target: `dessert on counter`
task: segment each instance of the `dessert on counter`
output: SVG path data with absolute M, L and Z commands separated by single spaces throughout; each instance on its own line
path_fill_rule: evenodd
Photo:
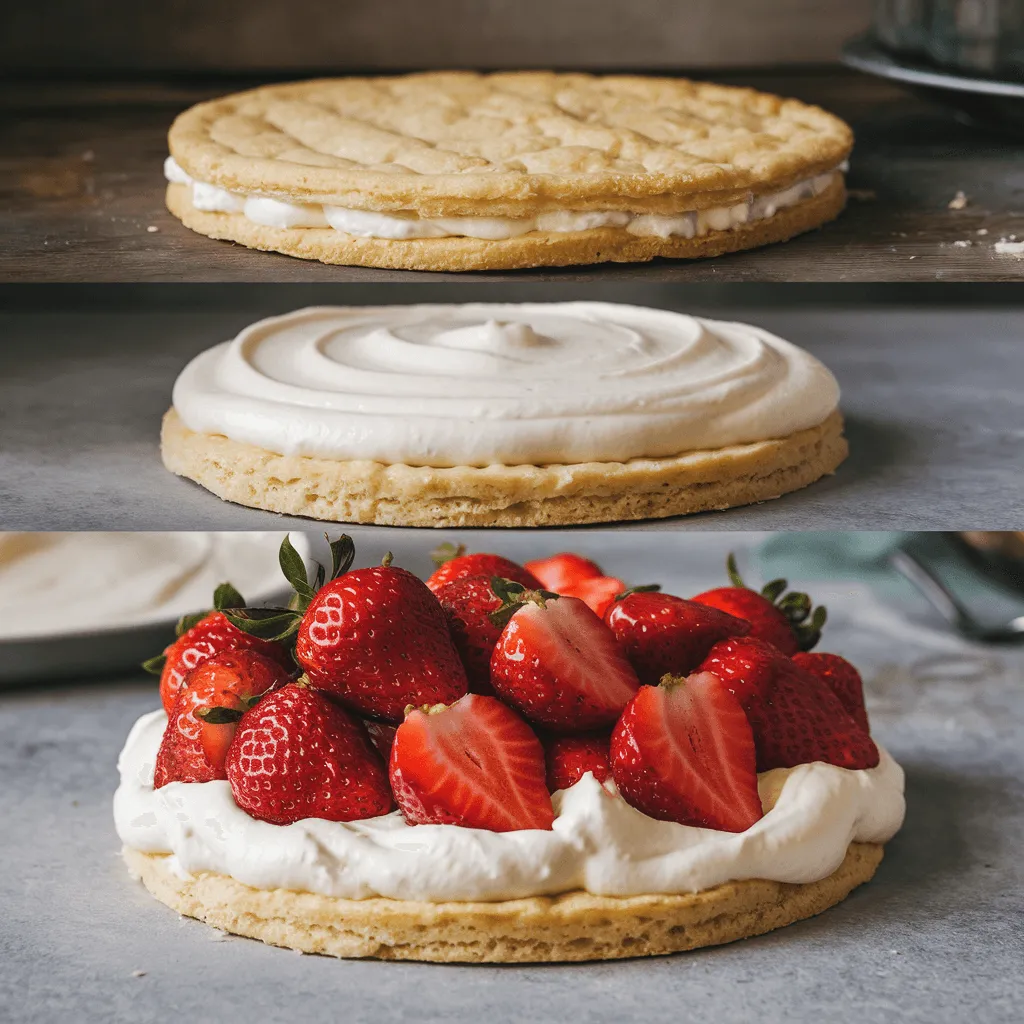
M 183 624 L 182 635 L 150 668 L 160 672 L 162 707 L 137 721 L 122 752 L 114 815 L 127 866 L 161 902 L 220 928 L 300 950 L 350 957 L 476 962 L 586 960 L 661 954 L 741 939 L 819 913 L 871 878 L 904 814 L 903 771 L 872 739 L 858 670 L 838 655 L 814 652 L 826 613 L 776 580 L 759 593 L 746 587 L 730 563 L 731 584 L 685 599 L 604 575 L 597 564 L 569 552 L 519 565 L 497 554 L 441 550 L 438 571 L 425 582 L 391 563 L 353 571 L 350 539 L 332 543 L 333 565 L 309 578 L 287 539 L 280 560 L 295 595 L 282 609 L 245 610 L 221 587 L 216 608 Z

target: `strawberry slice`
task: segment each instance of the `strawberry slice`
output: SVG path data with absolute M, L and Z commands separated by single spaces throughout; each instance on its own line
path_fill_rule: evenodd
M 360 722 L 321 693 L 295 683 L 270 694 L 243 716 L 227 754 L 227 776 L 237 805 L 254 818 L 283 826 L 309 817 L 337 821 L 361 820 L 389 813 L 393 805 L 384 763 Z
M 610 755 L 610 735 L 606 732 L 575 735 L 547 736 L 542 738 L 546 760 L 546 775 L 548 788 L 553 792 L 571 787 L 590 771 L 598 782 L 604 782 L 611 776 Z
M 243 713 L 265 693 L 287 682 L 288 676 L 280 664 L 253 651 L 236 650 L 210 656 L 188 674 L 172 706 L 155 763 L 154 788 L 160 788 L 171 782 L 203 782 L 226 778 L 225 764 L 228 749 Z
M 524 567 L 538 580 L 543 588 L 558 593 L 562 593 L 571 589 L 584 580 L 604 576 L 603 571 L 599 565 L 592 561 L 572 552 L 563 552 L 546 558 L 527 562 Z
M 527 592 L 519 596 L 521 605 L 506 623 L 491 658 L 491 683 L 499 697 L 522 712 L 528 719 L 557 732 L 583 732 L 613 724 L 640 684 L 610 629 L 580 599 L 554 596 L 545 592 Z
M 738 700 L 715 674 L 704 672 L 685 679 L 667 676 L 658 686 L 643 686 L 627 707 L 612 733 L 611 756 L 613 776 L 620 793 L 631 806 L 654 818 L 723 831 L 743 832 L 763 816 L 758 794 L 753 733 Z
M 521 718 L 495 698 L 471 693 L 448 707 L 442 705 L 410 711 L 396 731 L 390 759 L 390 778 L 395 798 L 406 820 L 412 824 L 454 824 L 497 832 L 531 829 L 551 830 L 555 815 L 545 780 L 544 754 L 539 739 Z
M 865 705 L 863 683 L 860 673 L 850 662 L 838 655 L 824 652 L 799 652 L 792 656 L 793 663 L 825 683 L 838 698 L 846 711 L 864 732 L 871 733 Z
M 438 568 L 426 581 L 426 586 L 435 594 L 447 584 L 469 576 L 501 577 L 513 580 L 530 589 L 540 588 L 541 583 L 529 570 L 505 557 L 491 553 L 476 553 L 466 554 L 463 545 L 442 544 L 432 552 L 432 558 Z
M 694 670 L 717 642 L 732 636 L 744 636 L 750 628 L 748 623 L 723 611 L 667 594 L 638 589 L 626 593 L 611 604 L 606 613 L 605 619 L 643 684 L 656 685 L 664 674 L 685 675 Z
M 757 766 L 759 771 L 821 761 L 854 770 L 875 767 L 879 761 L 879 753 L 869 734 L 857 724 L 831 689 L 780 652 L 773 644 L 749 636 L 722 641 L 711 649 L 700 670 L 715 673 L 738 698 L 751 724 L 757 751 Z

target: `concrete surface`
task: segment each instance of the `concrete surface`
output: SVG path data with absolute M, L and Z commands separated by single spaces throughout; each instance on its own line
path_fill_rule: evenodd
M 257 317 L 316 302 L 443 301 L 592 298 L 662 305 L 761 324 L 811 350 L 834 371 L 841 385 L 851 456 L 835 476 L 771 503 L 701 516 L 635 525 L 627 529 L 1011 529 L 1019 527 L 1024 494 L 1019 441 L 1024 432 L 1022 314 L 1019 308 L 903 308 L 854 304 L 846 308 L 760 308 L 733 301 L 710 304 L 680 287 L 578 287 L 487 285 L 292 288 L 282 285 L 269 289 L 236 289 L 229 286 L 160 289 L 163 299 L 116 308 L 113 290 L 98 307 L 62 308 L 61 291 L 34 292 L 39 304 L 0 316 L 0 418 L 0 529 L 278 529 L 300 521 L 227 504 L 197 486 L 165 472 L 159 458 L 157 433 L 177 374 L 193 355 L 223 340 Z
M 987 1024 L 1018 1021 L 1024 994 L 1024 863 L 1020 856 L 1024 834 L 1024 649 L 970 647 L 942 633 L 933 615 L 917 602 L 884 608 L 856 584 L 838 581 L 814 590 L 831 607 L 825 647 L 852 657 L 864 671 L 875 734 L 907 769 L 909 810 L 904 830 L 891 842 L 876 879 L 824 915 L 763 937 L 721 948 L 648 961 L 544 967 L 448 966 L 346 961 L 300 955 L 221 934 L 169 911 L 128 878 L 118 854 L 110 809 L 117 753 L 134 718 L 157 703 L 153 682 L 132 678 L 59 686 L 41 684 L 0 696 L 0 1018 L 13 1024 L 32 1022 L 273 1021 L 494 1021 L 707 1021 L 723 1024 L 754 1019 L 771 1024 L 977 1021 Z M 593 533 L 573 538 L 574 547 L 603 559 L 607 569 L 633 579 L 656 577 L 678 592 L 693 593 L 718 581 L 724 552 L 754 539 L 735 535 L 657 538 Z M 409 543 L 400 556 L 425 569 L 422 544 Z M 501 549 L 522 557 L 524 541 L 512 537 Z

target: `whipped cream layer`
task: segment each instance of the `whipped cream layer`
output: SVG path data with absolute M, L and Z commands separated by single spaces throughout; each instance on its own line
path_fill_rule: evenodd
M 407 825 L 398 812 L 349 824 L 311 819 L 280 827 L 253 819 L 235 805 L 228 782 L 173 783 L 158 790 L 152 788 L 154 762 L 166 720 L 161 710 L 143 716 L 133 727 L 119 760 L 121 782 L 114 799 L 115 825 L 124 845 L 143 852 L 173 855 L 175 870 L 182 874 L 219 873 L 260 889 L 282 888 L 352 899 L 375 897 L 428 901 L 493 901 L 579 890 L 605 896 L 696 892 L 733 880 L 757 878 L 801 884 L 826 877 L 840 865 L 851 841 L 886 842 L 901 826 L 905 811 L 903 771 L 883 749 L 878 767 L 854 772 L 820 762 L 761 774 L 758 785 L 767 814 L 744 833 L 732 834 L 655 820 L 636 810 L 589 774 L 554 797 L 556 816 L 553 829 L 497 833 L 450 825 Z
M 783 437 L 823 422 L 837 407 L 840 389 L 831 373 L 807 352 L 754 326 L 700 319 L 664 310 L 594 302 L 555 304 L 488 304 L 312 308 L 258 322 L 230 341 L 200 354 L 182 371 L 173 390 L 173 405 L 185 425 L 195 432 L 217 434 L 281 454 L 435 467 L 607 462 L 673 456 L 686 452 Z
M 236 193 L 208 183 L 196 181 L 169 155 L 163 164 L 166 180 L 192 188 L 192 206 L 201 211 L 240 214 L 255 223 L 275 228 L 329 228 L 358 237 L 399 240 L 461 236 L 489 240 L 505 240 L 535 231 L 557 233 L 577 232 L 606 227 L 622 228 L 640 237 L 681 237 L 689 239 L 773 217 L 777 212 L 823 193 L 843 170 L 839 168 L 799 181 L 783 190 L 761 195 L 750 194 L 741 202 L 667 215 L 621 211 L 585 211 L 557 210 L 526 218 L 482 217 L 422 218 L 414 213 L 385 213 L 334 206 L 293 202 L 274 197 Z
M 283 590 L 277 556 L 281 533 L 144 533 L 49 533 L 0 533 L 0 639 L 16 640 L 105 629 L 120 629 L 168 619 L 209 606 L 214 588 L 229 577 L 251 601 Z M 301 535 L 295 539 L 302 551 L 307 547 Z

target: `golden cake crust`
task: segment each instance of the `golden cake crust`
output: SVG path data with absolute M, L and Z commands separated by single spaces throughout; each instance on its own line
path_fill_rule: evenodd
M 836 410 L 822 424 L 779 439 L 658 459 L 636 459 L 623 463 L 583 463 L 574 465 L 462 467 L 442 469 L 281 455 L 217 435 L 195 433 L 186 427 L 173 408 L 165 414 L 161 438 L 162 459 L 168 470 L 197 482 L 225 500 L 252 507 L 336 522 L 435 527 L 515 527 L 569 525 L 665 517 L 724 508 L 770 499 L 805 486 L 836 469 L 848 453 L 841 414 Z
M 212 238 L 237 242 L 250 248 L 276 252 L 329 264 L 443 272 L 522 269 L 536 267 L 581 265 L 605 262 L 643 262 L 658 258 L 705 258 L 780 242 L 818 227 L 839 215 L 845 205 L 846 191 L 840 174 L 823 192 L 766 218 L 726 230 L 715 230 L 696 238 L 637 236 L 622 228 L 603 228 L 574 232 L 532 232 L 509 239 L 487 240 L 459 236 L 403 240 L 358 237 L 330 228 L 273 228 L 250 221 L 243 214 L 200 211 L 192 205 L 189 186 L 169 183 L 166 194 L 167 207 L 187 228 Z
M 168 867 L 169 856 L 143 853 L 126 847 L 123 852 L 127 866 L 157 899 L 178 912 L 236 934 L 307 952 L 349 957 L 446 962 L 551 962 L 596 960 L 667 954 L 749 938 L 824 912 L 873 876 L 884 854 L 881 844 L 852 843 L 838 869 L 823 880 L 800 885 L 760 880 L 731 882 L 696 894 L 651 895 L 623 898 L 594 896 L 584 892 L 490 903 L 433 903 L 376 898 L 356 901 L 285 890 L 257 890 L 224 875 L 204 873 L 183 880 Z
M 816 107 L 752 90 L 672 78 L 532 72 L 497 73 L 438 72 L 399 76 L 325 79 L 267 86 L 196 105 L 176 118 L 168 136 L 171 155 L 192 178 L 234 191 L 380 211 L 411 210 L 423 216 L 528 216 L 550 208 L 623 209 L 665 213 L 739 201 L 749 193 L 771 192 L 836 167 L 849 155 L 853 137 L 846 123 Z

